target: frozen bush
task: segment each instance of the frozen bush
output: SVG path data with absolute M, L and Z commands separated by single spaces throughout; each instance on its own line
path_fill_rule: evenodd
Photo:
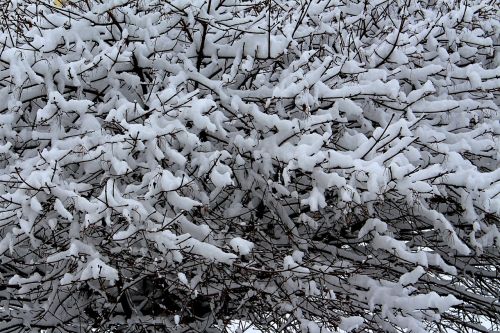
M 499 158 L 500 24 L 496 1 L 410 0 L 406 1 L 292 0 L 67 0 L 0 0 L 0 328 L 1 332 L 224 332 L 232 323 L 250 323 L 264 332 L 485 332 L 499 329 L 500 315 L 498 272 L 499 258 L 500 177 Z

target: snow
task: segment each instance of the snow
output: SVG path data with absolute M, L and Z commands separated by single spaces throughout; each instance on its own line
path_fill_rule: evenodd
M 70 221 L 73 220 L 73 217 L 71 213 L 66 210 L 62 203 L 59 199 L 56 199 L 54 205 L 54 207 L 61 217 L 62 217 Z
M 186 235 L 184 235 L 179 237 L 179 245 L 187 251 L 187 252 L 199 255 L 211 261 L 219 262 L 231 265 L 237 257 L 235 254 L 230 253 L 226 253 L 216 246 L 205 242 L 201 242 L 197 240 Z
M 185 274 L 180 272 L 178 274 L 178 278 L 180 282 L 187 286 L 189 286 L 189 283 Z
M 254 246 L 255 245 L 251 242 L 238 237 L 234 238 L 230 241 L 230 244 L 233 250 L 241 255 L 249 255 L 252 250 Z
M 99 258 L 94 258 L 88 262 L 86 266 L 81 273 L 80 280 L 85 280 L 92 279 L 103 278 L 109 281 L 112 285 L 119 279 L 118 275 L 118 271 L 114 268 L 106 264 Z
M 12 239 L 12 235 L 11 233 L 7 233 L 2 239 L 0 242 L 0 254 L 2 254 L 8 250 L 12 245 L 11 243 Z
M 360 326 L 361 326 L 364 321 L 365 320 L 361 317 L 357 316 L 353 316 L 349 317 L 346 317 L 342 318 L 339 328 L 347 332 L 351 332 L 351 331 L 356 329 Z
M 417 266 L 415 269 L 410 272 L 404 274 L 400 277 L 399 282 L 400 284 L 404 286 L 412 284 L 415 284 L 421 277 L 421 276 L 425 274 L 425 269 L 421 266 Z
M 16 274 L 9 279 L 8 282 L 9 285 L 16 285 L 20 286 L 19 293 L 25 293 L 29 292 L 33 289 L 36 289 L 38 284 L 42 281 L 42 277 L 40 274 L 35 272 L 34 274 L 26 278 L 24 278 Z
M 358 238 L 362 238 L 372 231 L 375 231 L 380 234 L 381 233 L 385 233 L 387 230 L 387 224 L 383 222 L 378 219 L 368 219 L 360 230 L 358 234 Z
M 495 289 L 496 268 L 485 264 L 498 260 L 500 200 L 500 141 L 498 11 L 492 1 L 472 0 L 454 6 L 450 1 L 410 2 L 315 0 L 142 1 L 36 2 L 17 0 L 4 6 L 0 34 L 0 226 L 2 296 L 10 302 L 0 315 L 0 331 L 39 327 L 71 328 L 101 325 L 96 330 L 111 331 L 124 323 L 133 331 L 146 324 L 168 332 L 254 328 L 310 333 L 328 333 L 333 326 L 340 332 L 374 330 L 419 332 L 463 329 L 463 317 L 471 324 L 496 317 L 483 304 L 498 305 Z M 213 313 L 199 317 L 198 307 Z M 465 316 L 454 316 L 458 306 Z

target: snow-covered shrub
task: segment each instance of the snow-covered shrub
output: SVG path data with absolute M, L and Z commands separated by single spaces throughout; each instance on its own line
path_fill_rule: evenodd
M 363 1 L 339 0 L 82 0 L 78 1 L 0 0 L 0 327 L 2 332 L 161 332 L 224 331 L 230 322 L 251 323 L 265 332 L 454 332 L 499 330 L 500 171 L 499 166 L 500 22 L 496 1 L 408 0 Z

